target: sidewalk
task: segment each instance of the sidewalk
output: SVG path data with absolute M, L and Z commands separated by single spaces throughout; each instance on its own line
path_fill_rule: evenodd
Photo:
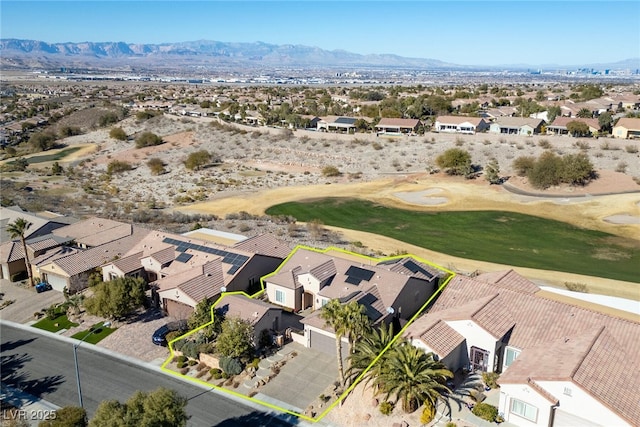
M 0 386 L 0 400 L 5 403 L 19 409 L 17 410 L 15 420 L 19 421 L 23 420 L 28 422 L 30 426 L 37 427 L 39 423 L 51 417 L 54 411 L 60 408 L 52 403 L 29 394 L 25 393 L 20 390 L 2 383 Z

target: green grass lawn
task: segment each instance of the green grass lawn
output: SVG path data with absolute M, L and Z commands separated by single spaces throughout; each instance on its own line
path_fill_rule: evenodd
M 41 329 L 51 332 L 57 332 L 63 329 L 69 329 L 78 326 L 78 324 L 70 321 L 65 314 L 62 314 L 52 320 L 45 318 L 33 324 L 32 326 Z
M 327 225 L 375 233 L 439 252 L 459 257 L 516 266 L 575 273 L 640 283 L 640 241 L 621 237 L 598 231 L 580 228 L 561 222 L 522 214 L 500 211 L 480 211 L 418 212 L 392 208 L 357 199 L 330 198 L 308 202 L 292 202 L 273 206 L 266 211 L 270 215 L 289 215 L 306 222 L 316 219 Z
M 71 336 L 75 339 L 81 340 L 87 336 L 92 330 L 96 331 L 83 340 L 88 343 L 95 344 L 102 340 L 116 330 L 116 328 L 102 327 L 103 323 L 99 323 L 94 325 L 89 329 L 81 331 Z

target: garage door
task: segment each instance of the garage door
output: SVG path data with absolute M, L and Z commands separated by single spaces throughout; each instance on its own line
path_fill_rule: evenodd
M 58 276 L 47 274 L 46 281 L 51 285 L 54 290 L 61 292 L 63 292 L 64 287 L 67 286 L 67 282 L 65 278 Z
M 310 348 L 334 356 L 336 353 L 336 345 L 335 340 L 333 337 L 321 334 L 310 329 Z M 348 344 L 343 341 L 342 346 L 342 354 L 344 360 L 348 355 Z
M 588 420 L 566 412 L 556 408 L 555 413 L 553 427 L 601 427 L 601 424 L 596 424 Z

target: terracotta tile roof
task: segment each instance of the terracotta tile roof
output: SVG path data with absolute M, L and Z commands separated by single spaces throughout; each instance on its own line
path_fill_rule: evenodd
M 561 116 L 557 116 L 549 127 L 562 127 L 566 128 L 567 124 L 573 121 L 582 122 L 595 129 L 601 129 L 597 119 L 589 118 L 567 117 Z
M 407 329 L 407 333 L 418 336 L 434 323 L 434 319 L 445 321 L 460 317 L 473 306 L 480 307 L 468 318 L 475 318 L 479 323 L 490 324 L 497 330 L 505 330 L 511 320 L 502 323 L 496 318 L 501 305 L 503 316 L 513 318 L 514 326 L 508 338 L 508 345 L 520 349 L 522 353 L 502 375 L 500 381 L 507 383 L 520 383 L 529 381 L 571 380 L 633 424 L 640 425 L 640 407 L 638 399 L 637 387 L 640 382 L 640 323 L 618 318 L 564 302 L 544 298 L 515 286 L 506 287 L 504 283 L 516 283 L 517 279 L 503 276 L 498 279 L 503 285 L 495 285 L 458 275 L 447 286 L 424 319 L 419 319 Z
M 631 358 L 622 345 L 615 340 L 608 330 L 604 329 L 595 341 L 580 365 L 573 374 L 573 380 L 594 395 L 607 406 L 635 425 L 640 425 L 640 394 L 638 390 L 640 383 L 640 364 L 632 362 Z
M 132 235 L 133 231 L 133 225 L 102 218 L 93 217 L 55 230 L 52 233 L 58 236 L 73 238 L 79 244 L 83 244 L 92 247 L 99 246 Z
M 109 243 L 78 252 L 65 257 L 60 258 L 54 261 L 55 265 L 66 275 L 70 277 L 93 269 L 103 265 L 117 257 L 121 257 L 126 253 L 141 239 L 151 231 L 136 227 L 132 235 L 112 241 Z
M 268 311 L 273 310 L 281 311 L 281 309 L 259 300 L 241 295 L 226 295 L 216 303 L 216 310 L 222 312 L 227 317 L 238 317 L 242 319 L 247 320 L 253 324 L 257 323 Z
M 4 263 L 16 261 L 24 258 L 24 252 L 22 244 L 18 242 L 14 241 L 8 241 L 0 245 L 0 262 Z
M 50 235 L 39 237 L 41 238 L 29 239 L 27 242 L 27 246 L 34 251 L 44 250 L 56 247 L 70 242 L 72 240 L 65 238 L 60 237 L 52 234 L 48 234 Z
M 425 329 L 423 333 L 419 338 L 433 350 L 437 354 L 442 358 L 446 357 L 448 355 L 466 340 L 465 338 L 441 320 L 434 319 L 435 321 L 429 328 Z
M 66 246 L 61 247 L 53 248 L 49 250 L 37 257 L 31 260 L 32 265 L 38 266 L 42 266 L 50 263 L 58 259 L 74 254 L 81 252 L 81 250 L 79 249 Z
M 421 122 L 417 119 L 395 118 L 381 118 L 379 122 L 376 126 L 377 128 L 390 127 L 388 126 L 395 127 L 414 128 Z
M 151 254 L 149 256 L 155 260 L 162 265 L 172 262 L 175 258 L 175 247 L 171 246 L 167 246 L 167 247 Z
M 28 238 L 33 235 L 37 235 L 39 230 L 45 227 L 51 221 L 45 218 L 42 218 L 29 212 L 26 212 L 16 206 L 17 207 L 0 207 L 0 241 L 7 241 L 11 239 L 10 235 L 7 233 L 6 228 L 9 223 L 13 223 L 17 218 L 23 218 L 33 224 L 25 231 L 25 237 Z
M 327 259 L 326 261 L 308 271 L 314 277 L 321 283 L 337 274 L 335 262 L 331 259 Z
M 113 265 L 119 269 L 122 273 L 127 274 L 142 268 L 140 261 L 140 259 L 143 253 L 139 252 L 134 254 L 121 258 L 113 262 Z
M 236 243 L 233 247 L 244 251 L 266 256 L 284 259 L 290 254 L 291 249 L 287 243 L 279 240 L 270 234 L 264 234 L 252 237 L 240 242 Z
M 497 285 L 504 288 L 532 294 L 540 290 L 539 286 L 515 272 L 512 268 L 511 270 L 486 273 L 481 274 L 475 277 L 475 279 L 483 282 Z
M 544 123 L 544 120 L 524 117 L 517 117 L 503 116 L 497 118 L 495 122 L 502 127 L 521 127 L 527 125 L 535 129 L 536 128 Z
M 479 117 L 457 116 L 439 116 L 436 120 L 437 122 L 447 124 L 456 124 L 456 125 L 464 123 L 470 123 L 474 125 L 474 126 L 478 126 L 483 119 Z
M 200 270 L 198 275 L 182 283 L 178 286 L 183 292 L 191 297 L 194 301 L 199 302 L 206 298 L 212 298 L 220 294 L 225 284 L 222 269 L 222 264 L 220 260 L 215 260 L 207 263 L 197 270 Z
M 618 127 L 623 127 L 629 130 L 640 131 L 640 118 L 632 118 L 624 117 L 619 119 L 615 126 Z

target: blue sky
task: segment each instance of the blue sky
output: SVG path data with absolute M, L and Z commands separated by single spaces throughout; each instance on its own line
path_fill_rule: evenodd
M 557 64 L 568 65 L 609 62 L 640 56 L 640 2 L 636 0 L 578 1 L 388 1 L 214 1 L 10 1 L 2 0 L 0 4 L 1 38 L 35 39 L 48 42 L 119 41 L 130 43 L 155 43 L 206 40 L 229 42 L 263 42 L 277 44 L 301 44 L 330 50 L 341 49 L 361 54 L 390 53 L 408 57 L 431 58 L 458 64 L 489 65 L 514 64 Z

